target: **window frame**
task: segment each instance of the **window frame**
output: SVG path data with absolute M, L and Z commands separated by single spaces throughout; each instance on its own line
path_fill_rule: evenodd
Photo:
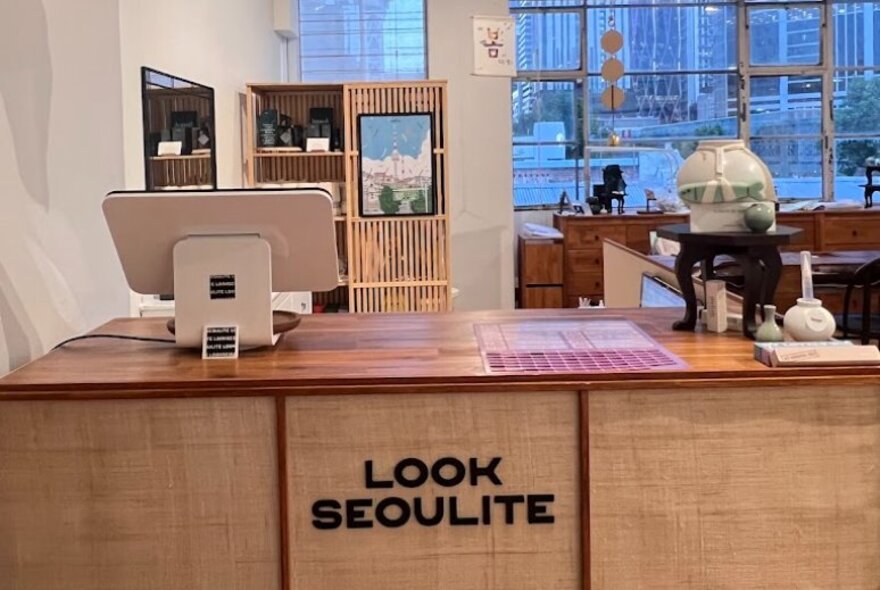
M 880 133 L 837 132 L 833 121 L 835 76 L 840 72 L 880 75 L 880 63 L 835 67 L 835 9 L 841 5 L 872 4 L 875 12 L 880 9 L 880 0 L 870 2 L 863 0 L 722 0 L 714 1 L 634 0 L 630 2 L 607 0 L 583 0 L 565 6 L 539 6 L 517 7 L 509 4 L 510 14 L 582 11 L 580 36 L 581 70 L 572 71 L 518 72 L 511 82 L 540 82 L 555 81 L 580 83 L 582 87 L 583 114 L 582 129 L 582 156 L 583 174 L 588 175 L 590 151 L 601 145 L 590 137 L 589 77 L 596 74 L 589 72 L 589 43 L 588 32 L 590 11 L 600 9 L 664 8 L 703 7 L 710 5 L 735 7 L 736 14 L 735 31 L 737 58 L 732 69 L 672 71 L 627 71 L 626 75 L 736 75 L 738 82 L 736 105 L 737 137 L 750 146 L 752 139 L 758 141 L 814 139 L 815 135 L 796 134 L 776 135 L 754 133 L 751 128 L 751 84 L 753 78 L 785 76 L 794 77 L 810 76 L 821 80 L 820 97 L 821 200 L 834 201 L 837 159 L 835 151 L 838 142 L 853 139 L 868 139 L 880 141 Z M 819 60 L 817 64 L 783 65 L 751 65 L 749 12 L 754 9 L 819 8 Z M 518 207 L 514 210 L 547 209 L 553 205 Z M 675 141 L 688 139 L 675 137 Z M 665 138 L 655 138 L 660 143 Z

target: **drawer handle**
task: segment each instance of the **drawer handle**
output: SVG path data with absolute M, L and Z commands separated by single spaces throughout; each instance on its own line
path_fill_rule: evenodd
M 853 230 L 852 233 L 852 237 L 857 237 L 858 233 L 856 230 Z

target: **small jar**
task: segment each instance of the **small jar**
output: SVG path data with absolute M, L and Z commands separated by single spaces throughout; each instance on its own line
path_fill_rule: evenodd
M 813 298 L 798 298 L 796 306 L 791 307 L 784 316 L 784 324 L 785 332 L 794 340 L 804 342 L 826 341 L 831 339 L 836 327 L 833 315 L 822 306 L 821 300 Z

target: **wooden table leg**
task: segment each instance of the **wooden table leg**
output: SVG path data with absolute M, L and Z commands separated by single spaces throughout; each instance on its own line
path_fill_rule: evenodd
M 673 329 L 681 331 L 693 331 L 696 325 L 697 317 L 697 305 L 695 288 L 693 284 L 692 273 L 694 265 L 706 257 L 707 251 L 701 248 L 682 244 L 681 249 L 676 259 L 675 268 L 676 277 L 686 305 L 685 317 L 673 324 Z
M 761 305 L 760 315 L 763 319 L 763 305 L 772 303 L 781 276 L 782 266 L 781 256 L 778 249 L 774 247 L 756 247 L 749 250 L 740 260 L 744 275 L 743 296 L 743 335 L 754 340 L 755 324 L 755 305 Z

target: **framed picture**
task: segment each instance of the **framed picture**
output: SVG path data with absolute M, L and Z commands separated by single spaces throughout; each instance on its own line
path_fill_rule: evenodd
M 406 113 L 384 114 L 362 114 L 358 116 L 360 173 L 359 184 L 359 212 L 362 217 L 432 215 L 436 214 L 436 201 L 434 159 L 433 117 L 432 113 Z

